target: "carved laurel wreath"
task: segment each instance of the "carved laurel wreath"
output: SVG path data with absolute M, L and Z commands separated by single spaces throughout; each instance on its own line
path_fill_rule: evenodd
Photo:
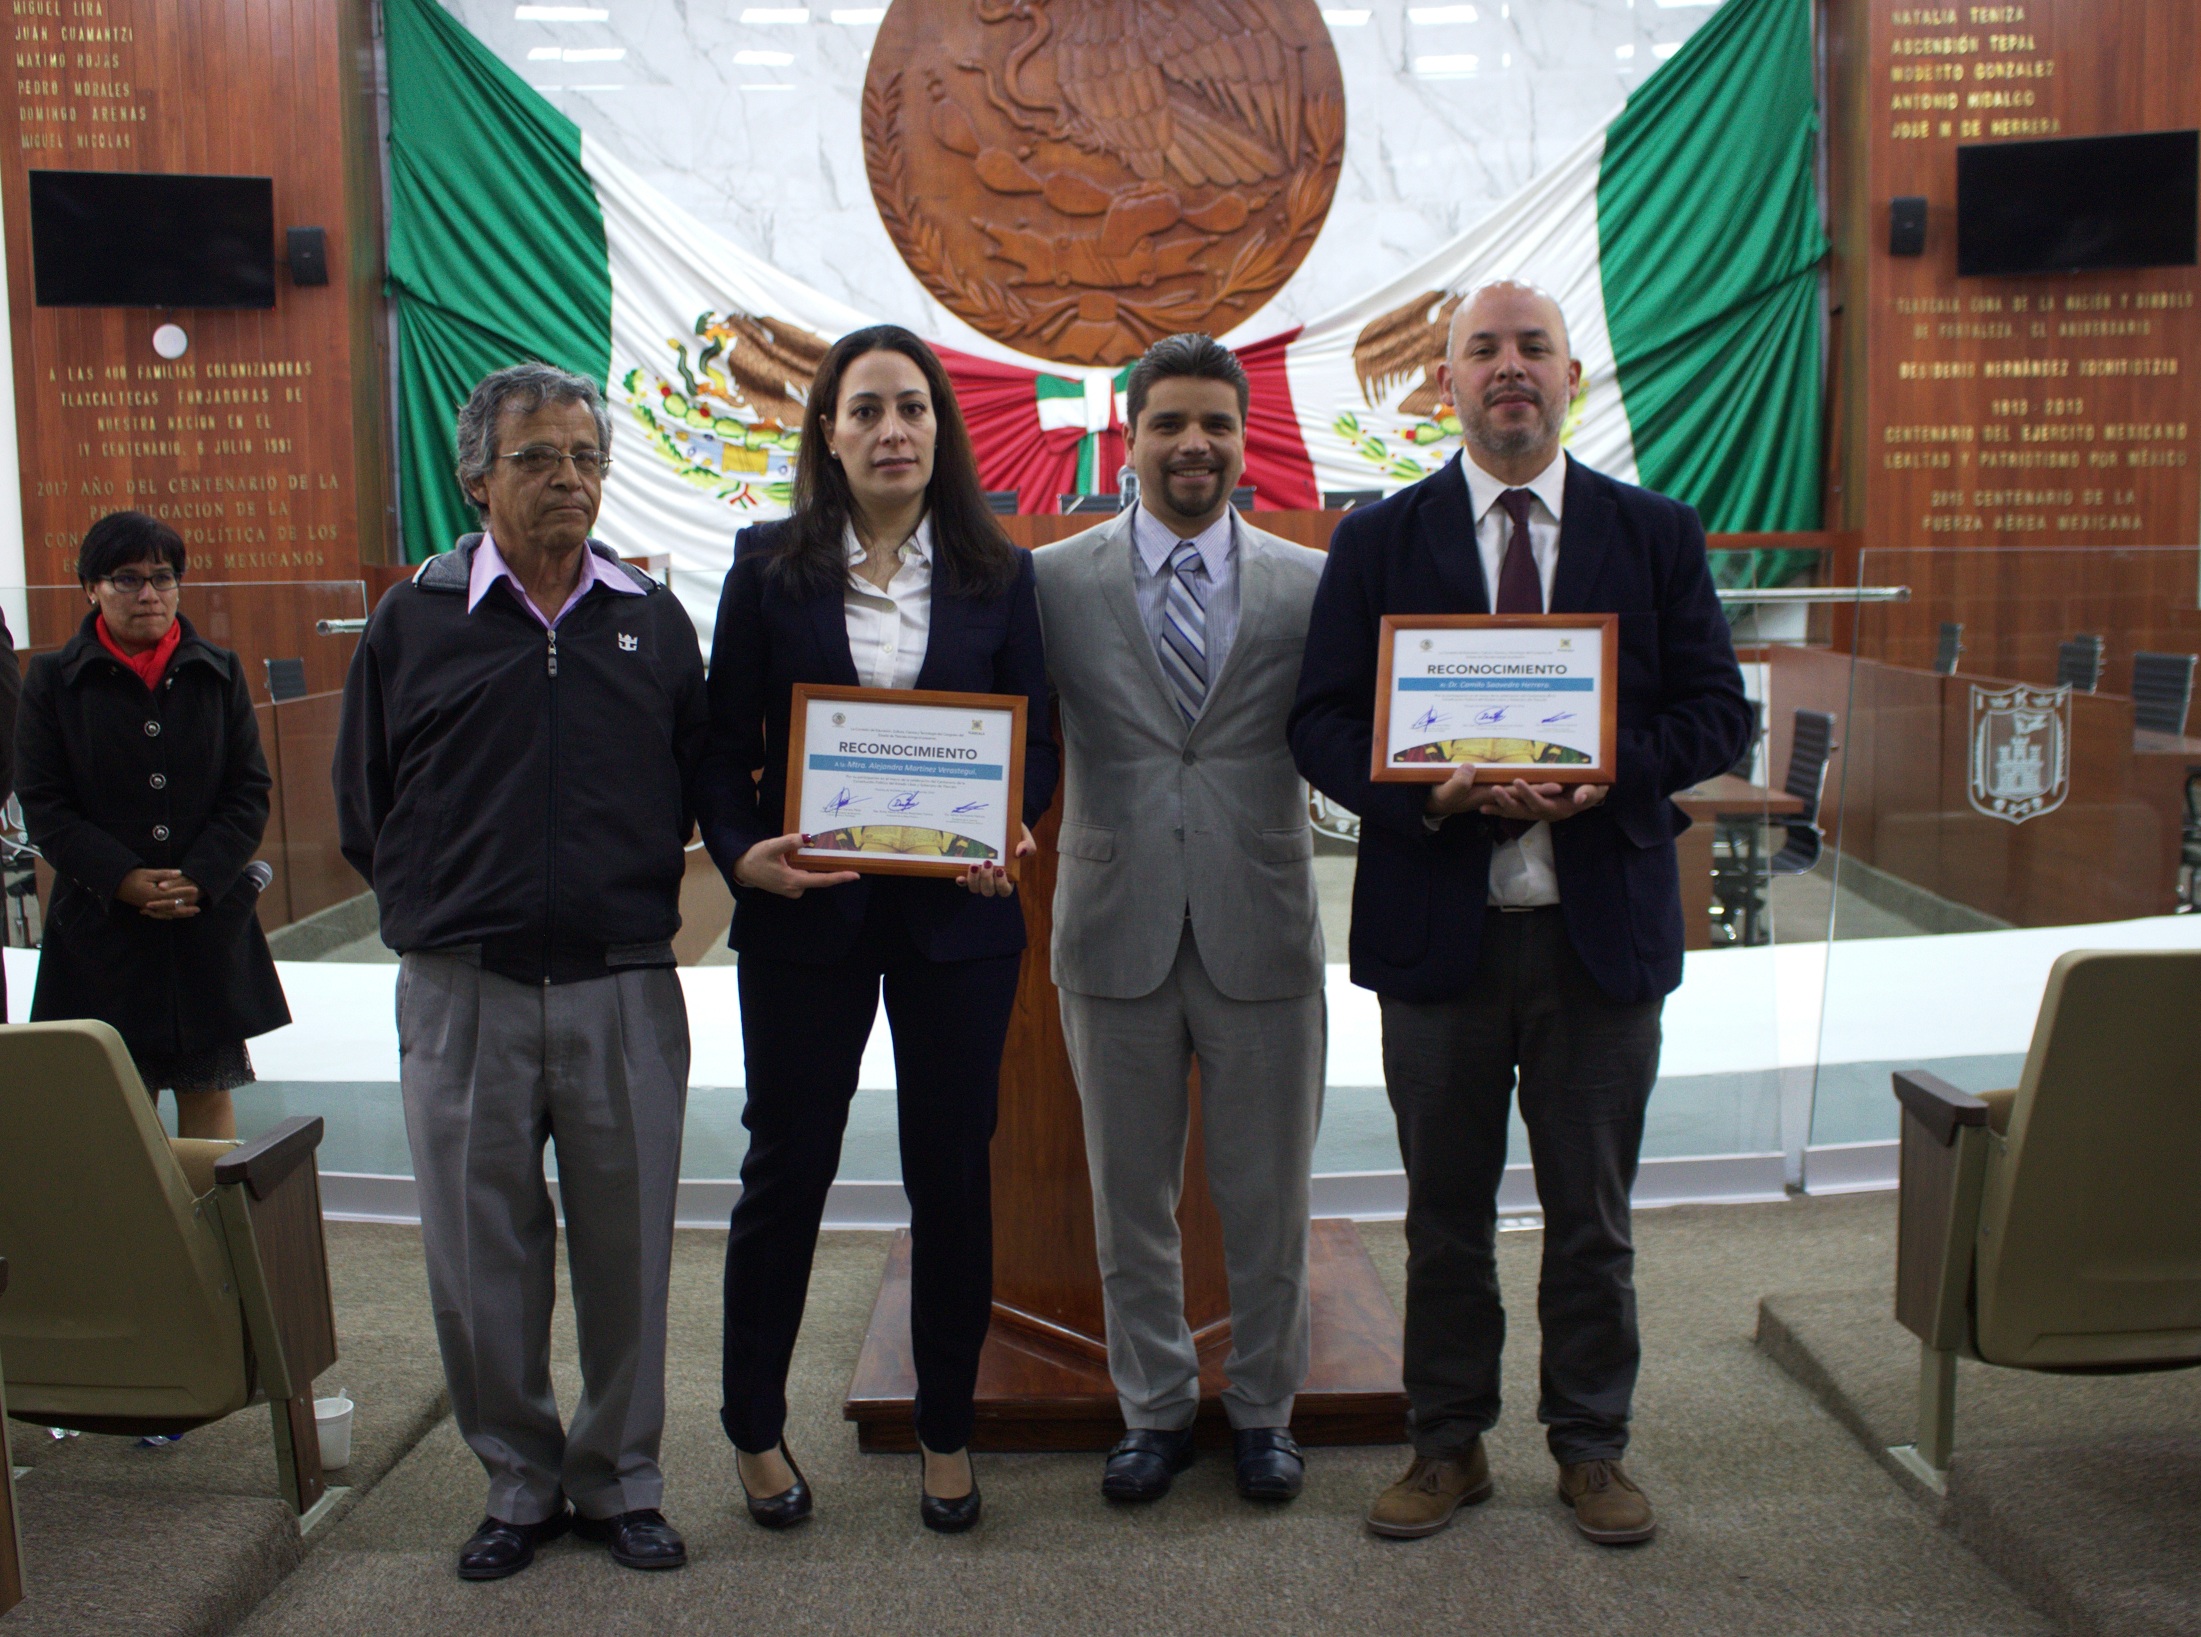
M 1036 307 L 997 281 L 968 275 L 954 264 L 940 230 L 925 213 L 908 181 L 902 117 L 902 70 L 863 92 L 862 122 L 868 169 L 881 215 L 913 272 L 963 318 L 996 337 L 1057 334 L 1078 303 L 1077 297 Z M 1280 234 L 1263 228 L 1238 248 L 1213 297 L 1195 312 L 1185 311 L 1181 296 L 1158 302 L 1119 301 L 1120 321 L 1149 340 L 1194 321 L 1227 302 L 1275 289 L 1297 265 L 1292 252 L 1317 230 L 1325 213 L 1345 138 L 1342 99 L 1325 92 L 1304 101 L 1302 122 L 1315 162 L 1297 172 L 1287 192 L 1285 218 Z
M 1038 318 L 1019 296 L 992 280 L 967 278 L 949 257 L 943 236 L 921 207 L 908 185 L 901 115 L 903 73 L 896 70 L 876 92 L 868 85 L 863 95 L 862 121 L 867 163 L 880 212 L 910 267 L 928 287 L 947 292 L 946 305 L 988 333 L 1024 333 Z

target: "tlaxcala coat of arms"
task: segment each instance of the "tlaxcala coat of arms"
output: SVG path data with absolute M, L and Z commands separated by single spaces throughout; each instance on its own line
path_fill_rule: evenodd
M 1972 683 L 1970 687 L 1970 747 L 1968 792 L 1971 805 L 1981 813 L 2016 825 L 2056 810 L 2068 795 L 2071 712 L 2071 688 L 2040 689 L 2020 685 L 1997 689 Z

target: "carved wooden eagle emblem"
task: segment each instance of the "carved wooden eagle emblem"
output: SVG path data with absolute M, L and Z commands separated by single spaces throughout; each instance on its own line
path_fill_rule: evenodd
M 1313 242 L 1334 194 L 1345 130 L 1341 74 L 1315 0 L 896 0 L 875 43 L 864 96 L 864 142 L 873 195 L 895 245 L 929 292 L 975 327 L 1012 347 L 1070 364 L 1119 364 L 1173 330 L 1227 331 L 1265 303 L 1296 269 Z

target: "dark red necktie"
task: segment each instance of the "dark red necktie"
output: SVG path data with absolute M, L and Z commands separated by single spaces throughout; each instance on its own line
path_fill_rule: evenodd
M 1523 489 L 1509 489 L 1501 494 L 1497 503 L 1508 515 L 1513 525 L 1500 570 L 1494 612 L 1501 614 L 1540 614 L 1545 612 L 1541 580 L 1530 542 L 1529 518 L 1534 492 Z M 1493 827 L 1500 842 L 1516 840 L 1532 826 L 1526 821 L 1492 817 Z
M 1541 579 L 1530 542 L 1529 515 L 1535 495 L 1527 489 L 1510 489 L 1499 495 L 1497 503 L 1511 518 L 1512 529 L 1500 570 L 1494 612 L 1501 614 L 1540 614 L 1545 611 Z

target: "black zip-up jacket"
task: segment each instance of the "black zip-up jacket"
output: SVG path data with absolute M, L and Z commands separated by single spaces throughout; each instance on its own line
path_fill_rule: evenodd
M 561 981 L 601 974 L 608 965 L 670 963 L 641 956 L 640 946 L 667 944 L 678 928 L 685 844 L 697 818 L 718 813 L 724 792 L 711 743 L 704 667 L 694 628 L 676 598 L 592 540 L 589 547 L 647 590 L 630 598 L 596 586 L 548 632 L 501 579 L 470 615 L 466 606 L 476 533 L 385 594 L 354 657 L 347 680 L 334 772 L 342 852 L 377 893 L 383 941 L 398 951 L 483 948 L 483 964 L 503 973 Z

